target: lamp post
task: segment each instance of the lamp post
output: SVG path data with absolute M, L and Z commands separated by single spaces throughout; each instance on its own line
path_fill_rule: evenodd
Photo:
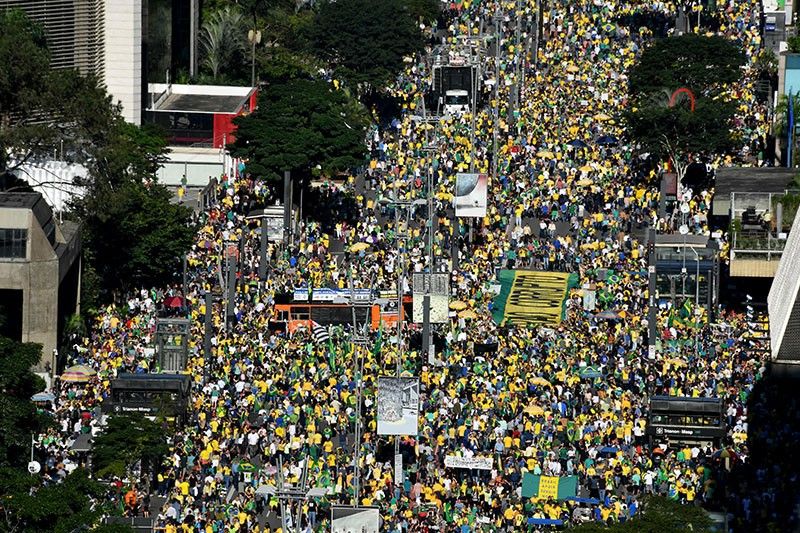
M 251 44 L 251 87 L 255 87 L 256 83 L 255 74 L 255 49 L 257 44 L 260 44 L 261 40 L 261 32 L 255 29 L 253 29 L 248 31 L 248 40 Z

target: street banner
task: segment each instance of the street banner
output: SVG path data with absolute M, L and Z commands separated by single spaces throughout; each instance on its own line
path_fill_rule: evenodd
M 578 285 L 580 279 L 576 273 L 570 273 L 522 270 L 501 270 L 497 276 L 501 285 L 500 294 L 495 298 L 492 314 L 494 321 L 499 325 L 516 325 L 547 326 L 558 325 L 564 317 L 566 309 L 566 301 L 570 289 Z
M 456 177 L 455 193 L 454 197 L 455 213 L 457 217 L 467 217 L 482 218 L 486 216 L 487 206 L 488 182 L 488 174 L 481 174 L 458 173 Z
M 377 434 L 382 435 L 407 435 L 416 436 L 418 432 L 419 400 L 419 379 L 412 377 L 379 377 L 377 387 Z
M 566 476 L 562 477 L 533 475 L 529 473 L 525 473 L 522 482 L 522 498 L 536 498 L 562 500 L 576 496 L 577 492 L 577 476 Z
M 492 470 L 493 466 L 493 459 L 490 457 L 464 457 L 452 455 L 447 455 L 445 458 L 445 466 L 451 468 L 486 470 Z
M 380 527 L 380 520 L 379 509 L 376 507 L 343 507 L 331 506 L 331 533 L 379 533 Z

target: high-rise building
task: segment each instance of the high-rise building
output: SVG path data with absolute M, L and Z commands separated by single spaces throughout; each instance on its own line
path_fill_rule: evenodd
M 104 0 L 0 0 L 0 9 L 4 10 L 16 8 L 22 9 L 32 19 L 41 24 L 46 33 L 51 56 L 51 64 L 53 68 L 74 68 L 85 74 L 91 73 L 102 75 L 104 62 Z
M 44 28 L 51 56 L 51 68 L 74 68 L 84 74 L 93 74 L 103 81 L 114 100 L 122 104 L 124 119 L 140 125 L 147 95 L 148 72 L 160 72 L 155 81 L 162 81 L 167 74 L 160 71 L 159 65 L 165 65 L 173 79 L 181 71 L 194 75 L 197 62 L 195 43 L 199 18 L 199 0 L 178 1 L 152 0 L 0 0 L 0 10 L 19 8 Z

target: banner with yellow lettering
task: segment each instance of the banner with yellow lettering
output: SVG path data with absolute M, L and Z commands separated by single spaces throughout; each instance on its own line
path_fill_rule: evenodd
M 565 476 L 561 477 L 549 476 L 542 476 L 525 473 L 523 477 L 522 486 L 522 498 L 535 498 L 559 500 L 575 497 L 577 493 L 577 476 Z
M 527 325 L 538 326 L 559 324 L 564 317 L 566 301 L 570 288 L 577 286 L 579 282 L 578 274 L 572 273 L 520 270 L 502 270 L 498 275 L 501 290 L 494 301 L 492 315 L 495 322 L 500 325 Z

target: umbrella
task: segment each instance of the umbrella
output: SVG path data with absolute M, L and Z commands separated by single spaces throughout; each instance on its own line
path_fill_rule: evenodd
M 574 139 L 566 143 L 569 145 L 576 148 L 587 148 L 588 144 L 582 140 L 578 139 Z
M 463 310 L 467 308 L 467 304 L 465 302 L 456 300 L 450 303 L 450 309 L 458 311 Z
M 606 121 L 611 119 L 612 118 L 608 115 L 604 113 L 600 113 L 596 115 L 595 114 L 594 119 L 598 121 Z
M 615 311 L 609 310 L 605 310 L 595 315 L 597 318 L 611 320 L 616 320 L 620 318 L 620 317 Z
M 164 306 L 170 308 L 179 308 L 183 306 L 183 298 L 176 296 L 171 296 L 164 299 Z
M 580 71 L 580 68 L 574 65 L 569 65 L 566 69 L 566 71 L 572 73 L 576 73 Z
M 369 243 L 363 242 L 359 242 L 354 244 L 350 247 L 350 251 L 358 253 L 367 249 L 370 247 Z
M 545 379 L 541 377 L 533 377 L 535 378 L 531 379 L 530 383 L 535 385 L 550 386 L 552 387 L 551 383 Z
M 592 167 L 588 165 L 585 165 L 581 167 L 578 169 L 582 172 L 590 172 L 594 170 L 593 167 Z
M 470 319 L 474 319 L 478 318 L 478 315 L 474 311 L 470 309 L 466 309 L 458 313 L 459 318 Z
M 66 369 L 60 376 L 61 380 L 67 382 L 88 382 L 90 378 L 96 374 L 96 371 L 90 367 L 83 365 L 76 365 Z
M 544 150 L 543 150 L 536 153 L 536 156 L 541 158 L 545 158 L 552 159 L 554 156 L 553 152 Z
M 616 137 L 609 135 L 604 135 L 599 137 L 595 142 L 599 145 L 614 145 L 618 143 L 618 139 Z
M 593 182 L 591 179 L 585 178 L 580 180 L 579 180 L 576 182 L 578 186 L 589 186 L 593 184 Z
M 55 399 L 55 395 L 49 392 L 41 392 L 36 394 L 31 397 L 31 401 L 36 402 L 43 402 L 52 401 Z
M 544 414 L 544 410 L 543 408 L 539 406 L 534 404 L 529 404 L 524 410 L 524 412 L 531 416 L 540 416 Z

